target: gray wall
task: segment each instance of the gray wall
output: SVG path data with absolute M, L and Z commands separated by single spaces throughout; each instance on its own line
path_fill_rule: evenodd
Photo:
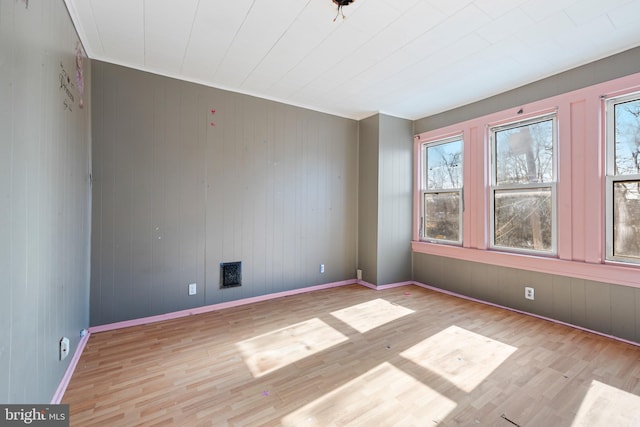
M 377 284 L 378 280 L 378 185 L 379 163 L 379 134 L 380 116 L 376 114 L 359 122 L 359 161 L 358 165 L 359 177 L 358 204 L 358 269 L 362 270 L 362 279 L 368 283 Z
M 585 65 L 489 98 L 455 109 L 420 119 L 415 122 L 415 130 L 416 134 L 440 128 L 489 114 L 572 91 L 632 74 L 640 72 L 640 46 Z
M 411 251 L 410 242 L 412 237 L 413 195 L 413 125 L 411 121 L 380 114 L 379 168 L 378 181 L 379 188 L 378 197 L 378 280 L 376 284 L 380 285 L 401 282 L 411 280 Z
M 78 40 L 63 1 L 36 1 L 26 2 L 11 0 L 0 0 L 0 325 L 0 403 L 49 403 L 71 359 L 58 360 L 58 342 L 63 335 L 70 338 L 72 351 L 78 346 L 80 329 L 88 327 L 90 186 L 89 182 L 90 132 L 89 63 L 84 64 L 85 91 L 84 96 L 85 109 L 79 109 L 79 94 L 75 82 L 75 49 Z M 60 87 L 61 64 L 70 75 L 68 86 L 73 100 Z
M 265 100 L 188 83 L 104 63 L 93 62 L 93 232 L 91 269 L 91 325 L 96 325 L 348 279 L 355 278 L 357 234 L 357 122 Z M 243 261 L 243 287 L 220 290 L 220 262 Z M 198 295 L 187 296 L 188 283 L 198 284 Z M 319 264 L 325 264 L 325 274 L 319 272 Z
M 419 253 L 414 253 L 414 280 L 471 297 L 543 316 L 640 343 L 640 289 L 574 278 L 491 265 Z M 533 286 L 535 290 L 535 301 L 524 299 L 524 286 Z
M 363 272 L 363 280 L 376 285 L 381 285 L 406 281 L 411 279 L 411 255 L 410 244 L 412 232 L 412 165 L 413 135 L 412 122 L 381 114 L 377 114 L 361 121 L 359 136 L 359 165 L 358 266 Z

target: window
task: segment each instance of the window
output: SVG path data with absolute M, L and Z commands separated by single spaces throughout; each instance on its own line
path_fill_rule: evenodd
M 554 114 L 528 120 L 490 128 L 491 152 L 491 216 L 491 247 L 521 252 L 544 254 L 556 254 L 556 248 L 556 118 Z
M 458 244 L 462 244 L 462 223 L 463 203 L 462 199 L 463 177 L 463 140 L 461 135 L 455 137 L 424 144 L 422 148 L 423 165 L 422 216 L 421 236 L 423 240 Z
M 606 204 L 607 208 L 606 223 L 607 234 L 606 239 L 607 259 L 626 262 L 640 263 L 640 92 L 627 96 L 609 99 L 606 105 L 606 121 L 607 167 L 606 190 Z

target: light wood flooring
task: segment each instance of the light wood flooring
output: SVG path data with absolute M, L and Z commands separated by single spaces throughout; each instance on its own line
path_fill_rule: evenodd
M 640 348 L 557 324 L 412 286 L 376 291 L 357 285 L 319 291 L 153 324 L 92 334 L 62 401 L 70 405 L 71 426 L 123 426 L 146 425 L 210 426 L 506 426 L 640 426 Z

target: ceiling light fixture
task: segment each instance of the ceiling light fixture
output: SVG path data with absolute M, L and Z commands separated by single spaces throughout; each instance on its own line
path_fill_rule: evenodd
M 343 19 L 345 19 L 345 17 L 344 13 L 342 9 L 344 6 L 348 6 L 356 0 L 332 0 L 332 2 L 338 6 L 338 11 L 333 21 L 334 23 L 340 14 L 341 14 Z

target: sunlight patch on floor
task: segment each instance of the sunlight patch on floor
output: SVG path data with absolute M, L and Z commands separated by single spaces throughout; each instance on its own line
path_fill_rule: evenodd
M 470 392 L 484 380 L 512 354 L 517 348 L 456 326 L 450 326 L 401 353 L 402 356 L 423 367 L 441 376 L 462 390 Z
M 630 393 L 597 381 L 593 380 L 573 422 L 571 427 L 595 427 L 626 426 L 640 427 L 640 396 Z
M 382 325 L 410 314 L 414 313 L 415 311 L 399 305 L 391 303 L 387 300 L 378 298 L 373 300 L 332 312 L 330 314 L 358 331 L 358 332 L 363 333 L 376 328 Z
M 282 426 L 367 426 L 379 425 L 383 421 L 385 425 L 437 425 L 456 407 L 456 403 L 440 394 L 388 362 L 384 362 L 362 375 L 354 379 L 284 417 L 282 421 Z
M 348 338 L 319 319 L 314 318 L 303 322 L 240 342 L 236 344 L 243 356 L 244 360 L 254 377 L 259 377 L 276 370 L 347 340 Z

